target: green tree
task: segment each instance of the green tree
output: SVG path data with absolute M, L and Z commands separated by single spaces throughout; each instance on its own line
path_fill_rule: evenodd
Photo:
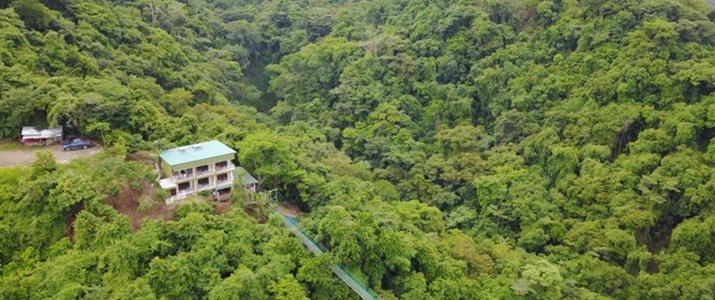
M 14 10 L 26 24 L 27 28 L 40 31 L 43 31 L 49 28 L 50 23 L 53 19 L 51 12 L 48 8 L 37 0 L 18 0 L 13 2 L 14 6 L 13 5 Z
M 277 281 L 270 286 L 270 289 L 275 296 L 276 300 L 293 300 L 291 299 L 305 300 L 309 299 L 306 295 L 305 290 L 301 286 L 297 280 L 291 275 L 285 275 L 277 280 Z
M 30 179 L 35 179 L 41 176 L 49 174 L 57 170 L 57 165 L 55 161 L 54 157 L 51 152 L 47 151 L 38 151 L 36 154 L 36 158 L 31 167 L 32 171 L 31 174 Z
M 296 179 L 297 163 L 295 157 L 291 151 L 291 138 L 266 130 L 261 130 L 248 135 L 237 145 L 240 150 L 238 154 L 239 161 L 255 174 L 259 182 L 259 187 L 263 186 L 266 182 L 274 187 L 283 182 L 291 182 Z

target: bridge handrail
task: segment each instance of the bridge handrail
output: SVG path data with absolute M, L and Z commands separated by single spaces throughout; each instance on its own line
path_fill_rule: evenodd
M 362 298 L 368 300 L 375 300 L 379 299 L 378 295 L 359 279 L 354 276 L 344 265 L 339 263 L 330 268 L 340 279 L 352 289 Z M 292 229 L 294 234 L 299 235 L 309 243 L 321 250 L 323 253 L 330 251 L 320 243 L 312 239 L 305 231 L 300 228 L 300 225 L 295 217 L 287 216 L 278 212 L 279 216 L 283 219 L 286 226 Z M 348 277 L 349 281 L 344 278 L 340 275 L 344 275 Z M 306 247 L 311 248 L 306 243 Z M 359 289 L 359 290 L 354 287 L 356 285 Z M 334 269 L 340 270 L 338 272 Z

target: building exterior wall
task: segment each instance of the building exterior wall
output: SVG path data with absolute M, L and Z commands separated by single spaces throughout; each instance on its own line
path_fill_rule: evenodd
M 231 155 L 226 155 L 192 162 L 184 164 L 173 166 L 168 165 L 162 158 L 161 163 L 161 171 L 164 178 L 168 178 L 172 176 L 174 171 L 177 171 L 194 168 L 205 165 L 211 165 L 219 162 L 226 161 L 232 161 L 234 154 L 229 154 Z
M 217 188 L 217 180 L 219 175 L 227 174 L 227 182 L 222 182 L 220 187 L 227 185 L 232 189 L 234 177 L 233 169 L 229 169 L 216 172 L 215 167 L 215 163 L 227 161 L 231 165 L 231 161 L 234 157 L 233 153 L 228 155 L 225 155 L 178 165 L 174 166 L 169 166 L 167 162 L 161 159 L 161 172 L 163 178 L 172 178 L 176 184 L 175 191 L 178 196 L 173 196 L 166 200 L 168 203 L 178 200 L 183 192 L 179 192 L 178 185 L 186 183 L 190 183 L 189 191 L 185 194 L 192 194 L 200 192 L 198 189 L 198 181 L 204 178 L 208 178 L 209 180 L 208 186 L 201 189 L 210 192 Z M 173 176 L 174 171 L 186 170 L 187 169 L 193 169 L 193 176 L 182 180 L 176 180 Z M 196 167 L 202 166 L 209 165 L 209 173 L 200 175 L 196 175 Z M 173 189 L 167 189 L 170 191 Z
M 214 157 L 212 158 L 196 161 L 191 162 L 189 163 L 172 166 L 171 167 L 172 170 L 176 170 L 176 171 L 185 169 L 194 168 L 200 166 L 214 163 L 224 161 L 229 161 L 233 159 L 234 158 L 234 154 L 229 154 L 227 155 Z
M 162 176 L 164 178 L 168 178 L 172 176 L 173 171 L 171 167 L 172 166 L 169 166 L 167 162 L 162 159 L 161 162 L 161 166 Z
M 33 138 L 23 137 L 21 141 L 22 141 L 23 144 L 28 145 L 48 145 L 61 141 L 61 137 L 47 138 Z
M 176 192 L 170 198 L 166 200 L 168 204 L 169 203 L 173 203 L 180 200 L 189 195 L 195 194 L 200 192 L 205 191 L 210 193 L 216 190 L 233 189 L 233 183 L 235 179 L 232 172 L 228 172 L 224 173 L 219 173 L 206 176 L 202 176 L 185 181 L 182 181 L 181 184 L 189 183 L 189 192 L 180 192 L 178 186 L 172 189 Z M 209 179 L 208 185 L 199 190 L 198 181 L 205 178 Z M 219 183 L 218 185 L 217 180 L 218 176 L 223 174 L 227 174 L 227 178 L 226 182 Z

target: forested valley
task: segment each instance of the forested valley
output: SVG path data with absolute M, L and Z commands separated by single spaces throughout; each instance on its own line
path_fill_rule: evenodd
M 0 168 L 0 299 L 359 299 L 328 270 L 339 262 L 384 299 L 715 299 L 715 12 L 711 1 L 695 0 L 133 0 L 0 0 L 0 141 L 13 144 L 22 126 L 61 126 L 102 143 L 104 150 L 97 156 L 61 164 L 43 151 L 31 166 Z M 146 218 L 138 227 L 109 204 L 156 185 L 152 164 L 132 158 L 164 149 L 215 139 L 237 150 L 236 162 L 252 173 L 264 190 L 278 190 L 285 202 L 300 208 L 302 227 L 331 252 L 315 257 L 283 225 L 268 203 L 248 211 L 239 195 L 231 209 L 217 214 L 211 202 L 185 201 L 168 220 Z

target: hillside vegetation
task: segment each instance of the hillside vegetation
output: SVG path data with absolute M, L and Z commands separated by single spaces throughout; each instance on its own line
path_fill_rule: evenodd
M 23 125 L 65 125 L 69 130 L 103 141 L 109 150 L 101 156 L 60 166 L 44 153 L 28 168 L 0 169 L 0 299 L 358 299 L 328 271 L 332 263 L 341 263 L 385 299 L 715 299 L 715 11 L 703 0 L 382 0 L 275 0 L 0 0 L 0 140 L 14 140 Z M 239 204 L 226 214 L 215 214 L 208 204 L 190 202 L 179 206 L 173 221 L 147 220 L 134 232 L 129 219 L 105 204 L 105 199 L 154 180 L 151 167 L 124 158 L 129 153 L 159 150 L 215 138 L 238 150 L 237 161 L 254 175 L 264 189 L 276 189 L 306 213 L 300 223 L 332 253 L 314 258 L 273 214 L 262 224 L 244 212 Z

